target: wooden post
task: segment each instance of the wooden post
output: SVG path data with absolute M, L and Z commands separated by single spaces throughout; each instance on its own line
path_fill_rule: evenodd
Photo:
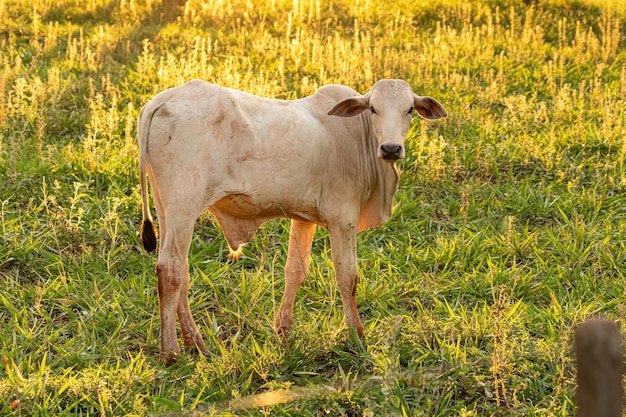
M 577 417 L 621 417 L 623 392 L 622 379 L 622 353 L 620 332 L 616 324 L 611 321 L 603 319 L 590 319 L 575 328 L 575 344 L 577 371 L 577 382 L 576 401 L 578 408 Z

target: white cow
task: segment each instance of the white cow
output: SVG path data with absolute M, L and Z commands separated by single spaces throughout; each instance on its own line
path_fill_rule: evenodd
M 338 286 L 341 295 L 346 322 L 362 336 L 363 332 L 356 305 L 357 267 L 356 232 L 385 223 L 389 217 L 399 175 L 395 162 L 405 156 L 404 142 L 414 110 L 426 119 L 438 119 L 448 115 L 436 99 L 416 95 L 405 81 L 381 79 L 365 96 L 342 84 L 322 86 L 313 96 L 296 100 L 268 99 L 196 80 L 181 86 L 163 91 L 142 108 L 138 124 L 138 135 L 143 215 L 141 238 L 144 248 L 150 252 L 156 249 L 156 232 L 149 208 L 146 178 L 148 173 L 160 228 L 160 251 L 156 265 L 161 326 L 161 358 L 170 361 L 179 353 L 175 316 L 180 321 L 185 349 L 207 350 L 191 314 L 188 299 L 189 278 L 188 255 L 195 222 L 207 209 L 217 218 L 235 259 L 239 256 L 242 245 L 250 241 L 259 225 L 272 218 L 285 217 L 292 219 L 285 273 L 285 291 L 276 318 L 276 330 L 284 335 L 291 328 L 295 295 L 308 270 L 313 236 L 318 225 L 328 229 Z

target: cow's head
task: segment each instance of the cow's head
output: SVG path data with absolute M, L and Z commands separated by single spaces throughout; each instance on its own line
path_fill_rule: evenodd
M 342 100 L 330 109 L 328 114 L 345 117 L 355 116 L 366 110 L 371 112 L 371 123 L 374 136 L 377 142 L 377 157 L 390 162 L 394 162 L 405 157 L 404 141 L 409 130 L 412 114 L 414 110 L 424 118 L 433 120 L 446 117 L 447 113 L 441 104 L 433 98 L 414 94 L 409 84 L 401 80 L 379 80 L 369 92 L 364 95 L 352 97 Z

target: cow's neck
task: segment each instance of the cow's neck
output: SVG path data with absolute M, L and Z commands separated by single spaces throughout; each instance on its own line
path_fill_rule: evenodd
M 369 170 L 373 175 L 373 181 L 371 185 L 371 191 L 368 199 L 361 209 L 359 220 L 358 229 L 362 230 L 384 224 L 391 217 L 393 200 L 399 178 L 399 173 L 395 163 L 389 163 L 377 157 L 377 144 L 372 132 L 369 113 L 363 117 L 364 135 L 362 136 L 365 140 L 362 149 L 366 150 L 366 154 L 363 159 L 370 164 Z

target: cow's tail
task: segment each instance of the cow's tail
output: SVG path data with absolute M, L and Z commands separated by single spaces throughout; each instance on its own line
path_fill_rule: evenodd
M 146 111 L 147 105 L 141 109 L 138 121 L 138 142 L 140 150 L 140 178 L 142 201 L 142 222 L 140 232 L 140 238 L 143 248 L 149 253 L 155 251 L 157 246 L 157 240 L 158 232 L 153 220 L 150 210 L 147 183 L 147 144 L 150 124 L 154 110 Z

